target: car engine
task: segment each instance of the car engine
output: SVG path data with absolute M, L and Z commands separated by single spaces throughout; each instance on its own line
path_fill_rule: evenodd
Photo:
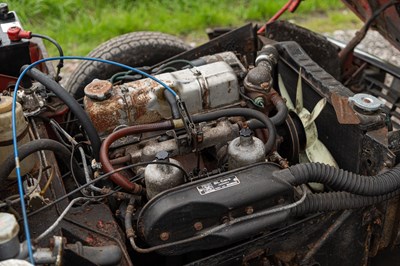
M 210 33 L 210 41 L 198 47 L 175 53 L 155 62 L 146 61 L 128 65 L 106 57 L 67 57 L 47 58 L 41 35 L 23 30 L 15 12 L 0 4 L 1 41 L 0 52 L 0 72 L 0 178 L 2 193 L 0 197 L 0 265 L 32 265 L 375 265 L 398 262 L 400 222 L 399 200 L 400 178 L 400 130 L 399 93 L 400 69 L 354 48 L 358 38 L 345 45 L 285 21 L 270 21 L 263 31 L 253 23 L 231 30 L 220 30 Z M 84 60 L 78 74 L 65 86 L 60 85 L 59 73 L 64 59 Z M 375 19 L 387 11 L 399 13 L 398 1 L 381 6 Z M 165 50 L 152 48 L 154 54 L 166 55 Z M 87 74 L 92 68 L 99 72 L 94 76 Z M 59 62 L 55 71 L 51 61 Z

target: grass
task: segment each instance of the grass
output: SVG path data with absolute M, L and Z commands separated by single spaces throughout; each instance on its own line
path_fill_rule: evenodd
M 139 0 L 116 0 L 112 1 L 100 0 L 9 0 L 8 3 L 11 10 L 15 10 L 19 16 L 25 29 L 50 36 L 57 40 L 63 46 L 66 55 L 84 55 L 101 43 L 115 36 L 134 31 L 160 31 L 181 36 L 191 36 L 198 39 L 207 27 L 238 26 L 250 21 L 265 21 L 284 5 L 288 0 L 210 0 L 206 1 L 192 0 L 155 0 L 151 1 Z M 331 25 L 339 22 L 347 25 L 354 20 L 354 16 L 349 19 L 340 12 L 344 7 L 340 0 L 306 0 L 300 5 L 295 14 L 286 14 L 282 17 L 301 21 L 304 26 L 319 30 L 323 25 L 327 26 L 326 17 L 330 20 Z M 315 14 L 327 14 L 324 19 L 314 20 Z M 49 55 L 56 55 L 56 51 L 53 47 L 49 47 Z M 305 20 L 301 17 L 313 17 L 313 20 Z
M 298 21 L 294 18 L 295 22 L 299 25 L 314 31 L 323 33 L 326 32 L 332 32 L 336 30 L 345 29 L 360 29 L 363 24 L 361 20 L 354 14 L 347 10 L 333 10 L 332 12 L 316 15 L 308 19 L 300 18 L 299 17 Z

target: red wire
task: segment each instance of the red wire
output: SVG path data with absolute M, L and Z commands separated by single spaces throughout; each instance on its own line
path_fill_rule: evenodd
M 257 34 L 261 34 L 264 33 L 265 30 L 267 25 L 275 21 L 276 21 L 288 8 L 290 12 L 294 12 L 297 7 L 300 3 L 301 0 L 288 0 L 288 1 L 273 17 L 269 19 L 267 23 L 260 28 L 257 32 Z

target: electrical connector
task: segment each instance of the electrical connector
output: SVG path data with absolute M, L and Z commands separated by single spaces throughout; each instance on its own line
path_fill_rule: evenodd
M 31 39 L 32 37 L 32 32 L 23 30 L 19 27 L 15 26 L 11 27 L 7 30 L 7 32 L 8 38 L 13 42 L 17 42 L 21 40 L 22 39 Z

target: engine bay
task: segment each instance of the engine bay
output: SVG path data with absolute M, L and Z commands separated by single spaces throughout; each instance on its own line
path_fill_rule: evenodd
M 399 69 L 344 45 L 285 21 L 270 22 L 261 35 L 256 25 L 248 24 L 236 29 L 216 34 L 206 44 L 170 55 L 159 61 L 127 65 L 107 58 L 62 56 L 48 59 L 40 36 L 22 30 L 15 12 L 1 9 L 0 22 L 2 26 L 1 62 L 16 62 L 12 66 L 0 68 L 0 179 L 2 191 L 0 198 L 0 224 L 3 237 L 0 241 L 0 265 L 15 265 L 16 261 L 40 265 L 352 265 L 379 265 L 388 259 L 393 263 L 398 260 L 399 230 L 400 148 Z M 58 81 L 63 59 L 83 60 L 81 67 L 64 88 Z M 166 56 L 165 50 L 153 48 L 152 53 Z M 95 76 L 88 74 L 92 68 L 103 74 Z M 51 61 L 59 62 L 55 71 Z M 145 39 L 152 35 L 142 34 L 140 38 Z

